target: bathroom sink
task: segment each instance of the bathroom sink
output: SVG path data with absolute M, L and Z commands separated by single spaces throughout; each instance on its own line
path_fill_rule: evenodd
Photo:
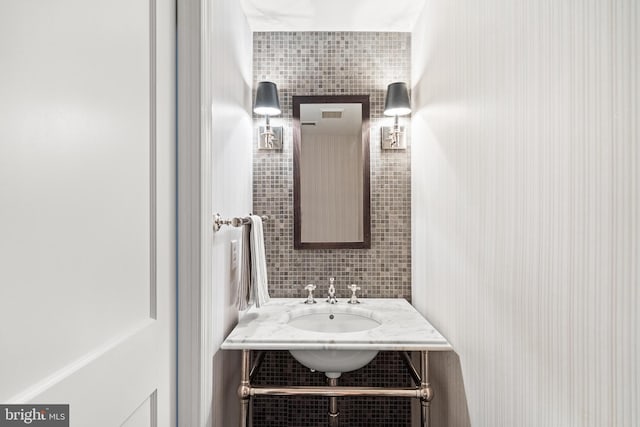
M 372 318 L 372 314 L 367 315 L 358 313 L 344 313 L 333 310 L 325 309 L 320 312 L 316 313 L 301 314 L 293 313 L 291 318 L 287 324 L 301 330 L 325 333 L 345 333 L 365 331 L 380 326 L 381 323 Z
M 343 299 L 336 304 L 320 301 L 315 304 L 305 304 L 303 298 L 271 298 L 270 302 L 260 307 L 252 307 L 243 314 L 237 325 L 221 345 L 224 350 L 241 350 L 288 351 L 301 363 L 311 369 L 323 372 L 330 377 L 338 377 L 341 373 L 359 369 L 371 361 L 379 351 L 447 351 L 452 349 L 446 339 L 404 298 L 361 298 L 358 305 L 349 304 Z
M 375 319 L 374 312 L 356 309 L 351 307 L 323 306 L 317 308 L 291 312 L 287 325 L 301 330 L 322 335 L 326 338 L 362 333 L 381 326 L 381 322 Z M 344 372 L 356 370 L 368 364 L 377 354 L 378 350 L 290 350 L 291 355 L 302 364 L 310 369 L 322 372 L 329 378 L 337 378 Z

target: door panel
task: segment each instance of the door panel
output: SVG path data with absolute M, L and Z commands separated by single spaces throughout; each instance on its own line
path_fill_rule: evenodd
M 152 418 L 152 414 L 155 414 L 154 406 L 156 405 L 155 398 L 156 400 L 156 394 L 154 393 L 142 403 L 128 419 L 122 425 L 122 427 L 147 427 L 152 426 L 154 422 Z
M 175 260 L 174 193 L 174 4 L 164 0 L 137 1 L 32 0 L 3 2 L 0 8 L 0 56 L 3 62 L 0 83 L 0 299 L 0 402 L 70 403 L 71 426 L 120 426 L 129 418 L 147 400 L 150 410 L 163 407 L 163 416 L 148 419 L 170 426 L 173 390 Z

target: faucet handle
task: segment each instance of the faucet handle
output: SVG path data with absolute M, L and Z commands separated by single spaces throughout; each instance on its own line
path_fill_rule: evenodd
M 352 291 L 352 295 L 348 303 L 352 304 L 356 304 L 360 303 L 357 298 L 356 293 L 356 291 L 361 290 L 361 288 L 354 284 L 351 284 L 351 285 L 347 287 Z
M 308 291 L 308 295 L 307 298 L 304 303 L 307 304 L 312 304 L 316 303 L 316 302 L 313 296 L 313 292 L 316 288 L 316 285 L 312 284 L 309 284 L 303 288 Z

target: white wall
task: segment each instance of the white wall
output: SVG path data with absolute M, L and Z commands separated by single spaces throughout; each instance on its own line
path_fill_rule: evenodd
M 636 0 L 508 1 L 429 0 L 413 32 L 413 160 L 413 302 L 452 343 L 459 357 L 436 357 L 434 366 L 437 384 L 435 407 L 436 425 L 513 426 L 640 426 L 639 345 L 640 221 L 639 74 L 640 6 Z
M 252 35 L 238 2 L 226 0 L 179 0 L 178 5 L 178 176 L 178 368 L 178 424 L 188 426 L 229 426 L 237 423 L 238 405 L 235 391 L 239 382 L 238 354 L 220 351 L 220 344 L 235 323 L 238 313 L 233 305 L 235 284 L 231 275 L 230 256 L 230 241 L 240 238 L 240 230 L 226 227 L 214 234 L 212 226 L 216 211 L 226 218 L 248 214 L 252 206 L 252 120 L 251 112 L 252 52 Z
M 219 212 L 223 218 L 248 215 L 252 208 L 252 102 L 251 95 L 252 73 L 252 35 L 238 1 L 213 0 L 206 13 L 211 32 L 204 36 L 211 54 L 210 75 L 203 75 L 205 87 L 210 84 L 211 102 L 204 105 L 211 105 L 212 120 L 211 125 L 211 152 L 202 154 L 212 162 L 211 203 L 212 213 Z M 220 345 L 237 321 L 238 311 L 234 308 L 235 290 L 230 265 L 230 242 L 235 239 L 240 240 L 242 230 L 229 227 L 224 227 L 210 239 L 212 267 L 210 299 L 213 309 L 213 336 L 211 352 L 213 367 L 213 402 L 210 419 L 211 425 L 223 427 L 236 425 L 239 411 L 238 400 L 235 392 L 239 383 L 239 355 L 233 352 L 219 350 Z

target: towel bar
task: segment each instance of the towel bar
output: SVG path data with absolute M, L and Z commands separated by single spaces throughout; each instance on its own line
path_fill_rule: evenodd
M 245 217 L 243 218 L 239 217 L 235 217 L 230 219 L 222 219 L 219 213 L 215 213 L 213 221 L 213 230 L 217 233 L 223 225 L 230 225 L 234 227 L 239 227 L 249 223 L 249 217 Z M 270 218 L 267 216 L 260 216 L 263 222 L 268 220 Z

